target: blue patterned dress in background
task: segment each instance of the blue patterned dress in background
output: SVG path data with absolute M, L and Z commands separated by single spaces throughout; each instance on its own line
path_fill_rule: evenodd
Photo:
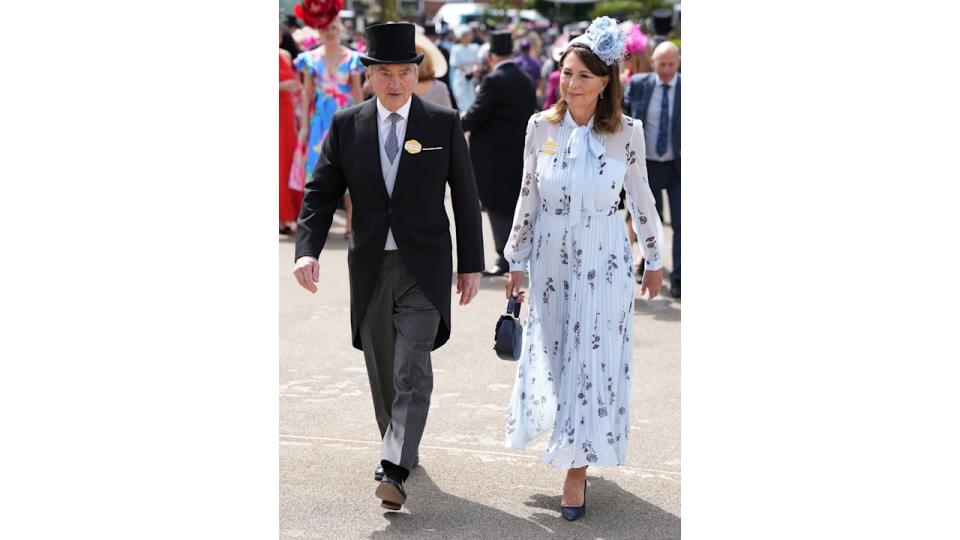
M 359 74 L 362 67 L 359 53 L 349 49 L 344 50 L 336 73 L 328 74 L 323 61 L 322 46 L 299 54 L 293 63 L 297 70 L 305 72 L 305 76 L 313 77 L 315 88 L 315 99 L 310 120 L 309 133 L 307 146 L 306 171 L 308 177 L 312 172 L 319 157 L 323 140 L 330 127 L 333 115 L 338 110 L 353 104 L 351 93 L 351 75 Z

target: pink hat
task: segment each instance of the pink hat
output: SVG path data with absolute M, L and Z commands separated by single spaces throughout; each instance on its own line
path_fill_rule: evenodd
M 647 38 L 640 29 L 640 25 L 634 24 L 626 36 L 625 50 L 628 55 L 643 54 L 647 45 Z
M 322 40 L 318 31 L 308 26 L 305 26 L 296 30 L 292 34 L 294 39 L 303 50 L 308 50 L 312 49 L 320 44 Z

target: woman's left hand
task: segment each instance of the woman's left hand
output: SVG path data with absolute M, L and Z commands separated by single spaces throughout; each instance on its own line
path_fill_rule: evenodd
M 648 296 L 648 300 L 651 300 L 655 298 L 659 295 L 662 285 L 663 276 L 662 269 L 654 270 L 645 270 L 642 280 L 641 293 L 642 296 Z

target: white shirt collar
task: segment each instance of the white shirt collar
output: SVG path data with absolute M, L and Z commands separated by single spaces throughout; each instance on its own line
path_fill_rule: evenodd
M 376 100 L 376 105 L 377 105 L 379 121 L 382 123 L 386 122 L 391 113 L 381 102 L 378 97 Z M 412 95 L 403 106 L 396 111 L 405 121 L 408 117 L 412 101 Z
M 659 87 L 665 84 L 669 85 L 671 88 L 675 88 L 676 83 L 679 73 L 676 73 L 671 80 L 666 83 L 663 83 L 659 76 L 660 75 L 656 75 L 656 79 L 657 87 Z

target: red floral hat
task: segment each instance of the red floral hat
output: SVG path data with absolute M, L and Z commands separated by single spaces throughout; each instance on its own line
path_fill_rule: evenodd
M 299 4 L 294 7 L 294 14 L 307 25 L 317 29 L 322 29 L 328 26 L 333 19 L 337 16 L 343 5 L 343 0 L 303 0 L 302 4 Z

